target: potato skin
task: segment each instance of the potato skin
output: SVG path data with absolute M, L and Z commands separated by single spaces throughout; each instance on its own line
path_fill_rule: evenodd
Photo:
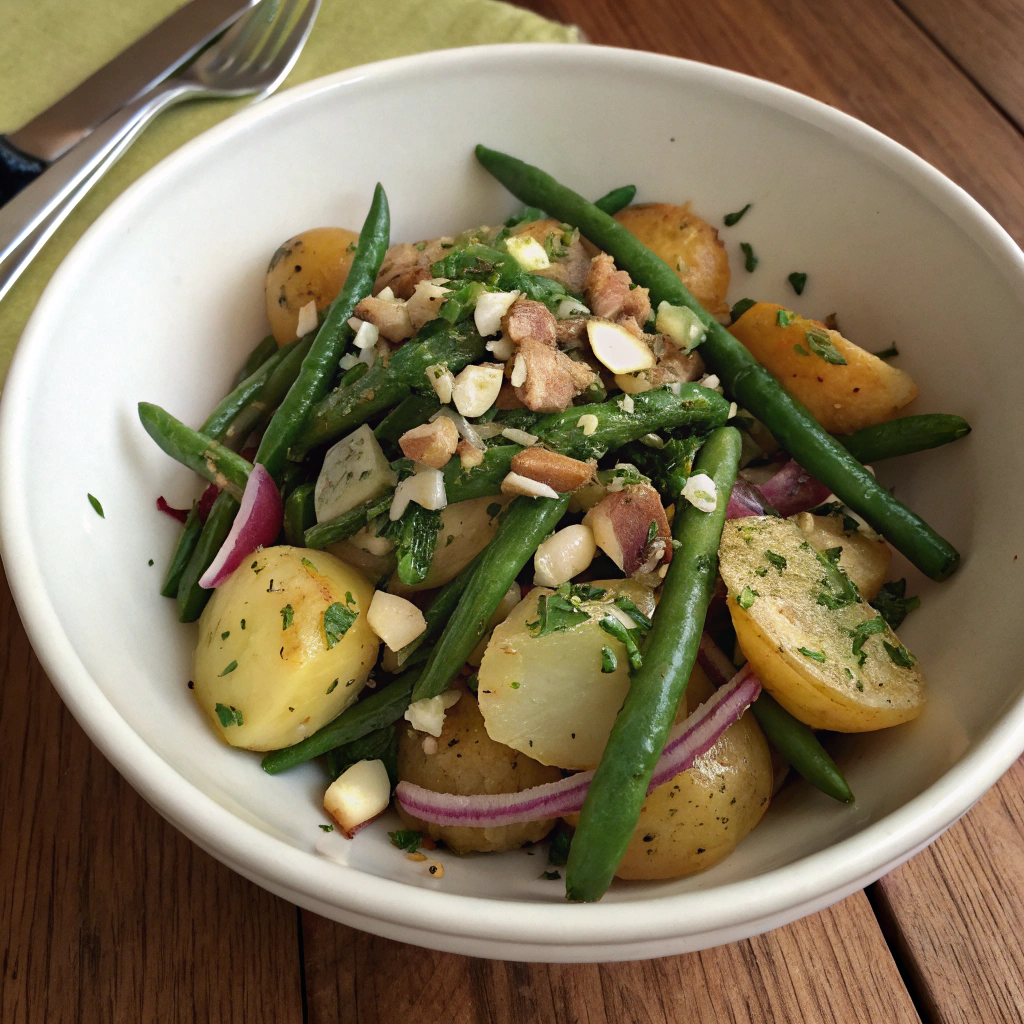
M 310 229 L 290 239 L 277 249 L 270 262 L 265 281 L 265 301 L 272 332 L 279 346 L 295 340 L 300 309 L 314 299 L 318 313 L 330 304 L 343 286 L 353 259 L 358 233 L 343 228 L 323 227 Z
M 357 698 L 377 657 L 380 642 L 367 623 L 365 614 L 373 595 L 372 587 L 356 570 L 327 553 L 279 545 L 253 553 L 215 593 L 199 620 L 199 637 L 193 660 L 193 693 L 217 732 L 230 745 L 256 750 L 276 749 L 290 745 L 321 728 Z M 355 621 L 335 645 L 329 649 L 324 630 L 324 611 L 336 601 L 359 613 Z M 218 704 L 240 711 L 243 723 L 222 723 L 216 709 Z
M 918 388 L 910 376 L 844 338 L 838 331 L 827 331 L 832 344 L 846 360 L 846 365 L 831 364 L 809 350 L 806 334 L 810 329 L 827 330 L 823 324 L 796 315 L 788 327 L 778 326 L 778 311 L 785 308 L 773 303 L 760 302 L 750 308 L 728 329 L 778 381 L 786 391 L 803 403 L 827 432 L 844 435 L 893 418 L 918 395 Z
M 423 750 L 424 734 L 402 724 L 398 752 L 398 778 L 437 792 L 465 795 L 517 792 L 561 778 L 561 771 L 544 765 L 488 737 L 475 697 L 462 687 L 462 697 L 447 712 L 436 752 L 428 755 Z M 407 813 L 396 800 L 396 807 L 405 827 L 420 831 L 460 853 L 509 851 L 544 838 L 555 823 L 554 819 L 488 828 L 441 826 L 425 822 Z
M 745 713 L 720 739 L 708 753 L 697 759 L 693 767 L 660 786 L 645 799 L 635 832 L 615 875 L 621 879 L 652 880 L 683 877 L 709 868 L 731 854 L 740 840 L 755 827 L 769 806 L 773 787 L 773 769 L 770 749 L 750 710 Z M 678 722 L 714 693 L 714 688 L 699 667 L 695 667 L 687 688 L 686 710 L 679 713 Z
M 643 243 L 670 266 L 702 305 L 715 317 L 728 313 L 726 298 L 731 278 L 727 252 L 715 228 L 692 212 L 689 202 L 682 205 L 651 203 L 629 206 L 615 215 L 615 219 L 634 234 Z

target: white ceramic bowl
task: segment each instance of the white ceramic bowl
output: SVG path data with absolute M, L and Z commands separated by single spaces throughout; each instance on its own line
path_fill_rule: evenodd
M 708 66 L 635 52 L 586 47 L 505 46 L 441 52 L 358 68 L 310 83 L 246 111 L 186 146 L 130 189 L 91 229 L 57 272 L 22 339 L 0 413 L 3 558 L 33 644 L 61 695 L 90 736 L 139 792 L 194 841 L 245 876 L 306 908 L 372 932 L 440 949 L 519 960 L 596 961 L 657 956 L 710 946 L 773 928 L 848 895 L 912 855 L 967 810 L 1024 749 L 1021 685 L 1019 526 L 1012 512 L 1024 478 L 1020 396 L 1024 391 L 1018 333 L 1024 317 L 1024 258 L 1004 231 L 964 192 L 908 151 L 855 120 L 783 88 Z M 845 334 L 874 350 L 898 341 L 900 361 L 921 384 L 920 410 L 967 415 L 975 432 L 958 445 L 880 467 L 880 477 L 962 549 L 964 568 L 943 586 L 909 575 L 924 604 L 900 631 L 928 671 L 931 702 L 915 724 L 840 741 L 836 752 L 859 802 L 841 807 L 799 781 L 789 784 L 735 854 L 705 874 L 666 883 L 617 883 L 599 905 L 567 905 L 560 884 L 539 880 L 544 858 L 525 852 L 464 858 L 442 853 L 448 873 L 434 881 L 389 844 L 383 819 L 351 841 L 320 832 L 323 777 L 316 765 L 269 779 L 255 756 L 228 749 L 214 737 L 186 688 L 194 627 L 182 627 L 156 588 L 177 529 L 153 508 L 156 494 L 184 503 L 196 490 L 195 480 L 156 449 L 135 418 L 137 400 L 154 401 L 197 424 L 225 391 L 243 354 L 266 331 L 261 284 L 268 257 L 283 239 L 313 224 L 359 225 L 378 178 L 391 196 L 395 240 L 427 237 L 502 218 L 518 205 L 473 162 L 478 140 L 522 156 L 592 196 L 631 181 L 645 200 L 690 200 L 711 222 L 751 201 L 754 206 L 738 227 L 722 230 L 734 264 L 733 300 L 746 295 L 786 302 L 815 317 L 837 310 Z M 749 276 L 737 256 L 739 240 L 753 242 L 761 265 Z M 809 272 L 807 291 L 798 300 L 785 281 L 794 269 Z M 91 511 L 86 492 L 103 501 L 105 520 Z

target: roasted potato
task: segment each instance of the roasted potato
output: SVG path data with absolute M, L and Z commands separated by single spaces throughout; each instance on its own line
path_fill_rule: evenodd
M 542 763 L 569 769 L 584 769 L 596 767 L 629 686 L 628 660 L 623 646 L 598 625 L 616 596 L 628 596 L 647 617 L 655 612 L 652 591 L 634 580 L 597 580 L 587 586 L 607 590 L 603 599 L 581 604 L 588 620 L 536 636 L 539 600 L 555 593 L 548 588 L 534 588 L 494 631 L 478 671 L 480 707 L 490 738 L 526 753 Z M 604 647 L 613 653 L 617 665 L 609 672 L 602 657 Z
M 860 597 L 851 581 L 825 555 L 817 552 L 794 521 L 769 517 L 752 517 L 726 522 L 720 549 L 720 573 L 728 588 L 728 605 L 741 649 L 765 687 L 789 712 L 813 728 L 849 732 L 869 731 L 896 725 L 917 717 L 924 704 L 924 678 L 919 666 L 879 614 Z
M 891 419 L 918 396 L 918 388 L 910 376 L 847 340 L 837 331 L 828 329 L 819 322 L 803 318 L 774 303 L 760 302 L 751 307 L 729 329 L 791 395 L 803 403 L 826 431 L 838 434 L 850 434 L 862 428 Z M 786 327 L 779 324 L 779 311 L 789 314 L 791 321 Z
M 374 589 L 359 572 L 328 553 L 278 545 L 252 554 L 213 595 L 199 620 L 199 638 L 193 659 L 194 694 L 218 733 L 231 745 L 256 750 L 276 749 L 291 745 L 318 730 L 357 698 L 377 657 L 380 642 L 367 623 L 366 614 Z
M 652 203 L 629 206 L 615 215 L 615 219 L 634 234 L 643 243 L 670 266 L 702 305 L 715 317 L 729 312 L 726 298 L 730 282 L 728 255 L 716 229 L 692 212 L 689 203 L 682 205 Z
M 681 877 L 709 868 L 730 854 L 740 840 L 756 826 L 769 806 L 774 778 L 770 749 L 752 713 L 748 710 L 693 767 L 660 786 L 645 799 L 634 835 L 616 872 L 618 878 L 649 880 Z M 687 687 L 685 715 L 682 710 L 677 720 L 682 719 L 713 693 L 714 688 L 699 667 L 695 668 Z
M 296 339 L 299 311 L 312 300 L 316 302 L 317 311 L 326 308 L 338 294 L 346 279 L 358 240 L 358 233 L 342 228 L 324 227 L 311 229 L 291 238 L 275 251 L 268 268 L 265 281 L 265 301 L 272 332 L 279 346 Z
M 856 523 L 842 514 L 819 516 L 804 512 L 792 517 L 808 542 L 819 552 L 841 548 L 838 565 L 854 583 L 865 601 L 873 601 L 888 576 L 892 553 L 886 541 L 875 533 L 871 535 L 856 527 Z
M 400 779 L 436 792 L 465 795 L 517 792 L 562 778 L 560 772 L 491 739 L 488 735 L 475 698 L 462 687 L 462 697 L 447 710 L 441 736 L 429 746 L 435 753 L 425 753 L 423 745 L 425 735 L 402 723 L 398 751 L 398 774 Z M 443 826 L 425 822 L 409 814 L 396 802 L 398 812 L 407 828 L 418 830 L 460 853 L 508 851 L 544 838 L 556 822 L 552 819 L 490 828 Z

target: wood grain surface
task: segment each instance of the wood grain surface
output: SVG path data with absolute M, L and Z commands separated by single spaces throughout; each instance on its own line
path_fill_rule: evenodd
M 632 964 L 560 966 L 492 962 L 430 952 L 367 935 L 296 909 L 229 872 L 178 834 L 117 776 L 64 709 L 34 658 L 4 581 L 0 585 L 0 856 L 0 1020 L 2 1024 L 165 1021 L 396 1024 L 442 1021 L 457 1024 L 729 1022 L 904 1022 L 1018 1022 L 1024 1019 L 1024 767 L 1020 763 L 965 818 L 929 849 L 870 889 L 822 913 L 759 938 L 690 955 Z M 812 5 L 794 0 L 718 0 L 713 4 L 682 4 L 675 0 L 528 0 L 522 5 L 581 28 L 593 42 L 654 50 L 716 64 L 782 83 L 852 113 L 918 152 L 974 194 L 1020 242 L 1024 240 L 1024 15 L 1020 0 L 857 0 Z

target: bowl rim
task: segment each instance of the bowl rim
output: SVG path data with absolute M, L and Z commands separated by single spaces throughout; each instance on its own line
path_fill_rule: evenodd
M 29 450 L 21 426 L 36 368 L 49 331 L 51 314 L 110 233 L 145 205 L 152 190 L 268 118 L 317 96 L 370 80 L 383 88 L 390 79 L 530 61 L 558 60 L 563 68 L 594 63 L 645 74 L 658 74 L 758 103 L 805 121 L 875 159 L 937 207 L 987 254 L 995 269 L 1024 285 L 1024 254 L 991 215 L 955 183 L 910 150 L 853 117 L 785 87 L 730 70 L 670 56 L 617 48 L 557 44 L 511 43 L 433 51 L 350 68 L 298 85 L 226 119 L 176 150 L 135 182 L 91 225 L 50 280 L 17 346 L 0 406 L 0 546 L 13 594 L 35 652 L 66 705 L 104 755 L 152 806 L 208 852 L 270 888 L 351 914 L 409 928 L 412 942 L 418 933 L 446 933 L 484 941 L 496 937 L 495 909 L 501 907 L 501 940 L 537 949 L 629 945 L 748 926 L 751 935 L 766 918 L 774 917 L 773 926 L 824 906 L 869 883 L 926 845 L 972 806 L 1024 751 L 1024 693 L 1009 702 L 1000 719 L 944 774 L 920 794 L 862 830 L 822 850 L 750 878 L 678 894 L 583 906 L 463 895 L 422 888 L 352 868 L 302 850 L 239 817 L 188 782 L 132 729 L 114 708 L 77 655 L 56 614 L 30 540 L 25 479 Z

